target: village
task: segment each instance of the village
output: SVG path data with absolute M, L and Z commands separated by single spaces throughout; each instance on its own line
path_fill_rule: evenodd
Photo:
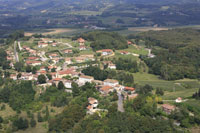
M 72 44 L 68 43 L 64 43 L 59 40 L 52 40 L 49 38 L 39 38 L 35 44 L 25 45 L 28 43 L 15 42 L 13 50 L 7 50 L 7 60 L 11 61 L 10 66 L 15 70 L 14 63 L 21 61 L 25 63 L 26 67 L 33 68 L 29 71 L 23 72 L 12 71 L 10 78 L 14 80 L 28 80 L 35 81 L 38 87 L 37 90 L 41 95 L 45 91 L 48 86 L 54 85 L 58 86 L 59 82 L 63 83 L 65 87 L 65 92 L 72 93 L 72 83 L 74 82 L 81 86 L 85 85 L 87 82 L 96 84 L 96 88 L 100 93 L 102 97 L 106 97 L 111 93 L 115 91 L 118 95 L 118 109 L 120 112 L 124 112 L 123 101 L 127 99 L 135 99 L 138 95 L 135 88 L 122 85 L 117 80 L 113 79 L 107 79 L 103 81 L 95 80 L 94 77 L 85 75 L 81 71 L 82 69 L 87 67 L 91 65 L 94 66 L 102 66 L 107 65 L 107 69 L 111 69 L 116 70 L 116 65 L 110 60 L 104 60 L 99 63 L 98 60 L 115 56 L 116 52 L 111 49 L 104 49 L 93 52 L 89 46 L 87 41 L 82 38 L 78 38 L 78 39 L 71 42 Z M 88 100 L 87 114 L 92 114 L 96 112 L 103 111 L 108 111 L 103 109 L 98 109 L 98 100 L 90 97 Z M 162 105 L 163 111 L 169 114 L 176 108 L 171 105 L 165 104 Z M 117 52 L 122 56 L 125 55 L 129 55 L 139 57 L 139 54 L 129 52 L 129 51 L 122 50 Z M 156 55 L 151 54 L 151 50 L 147 48 L 149 58 L 154 58 Z M 38 77 L 42 75 L 42 76 L 46 78 L 44 82 L 38 82 Z M 136 48 L 138 46 L 129 41 L 127 41 L 128 45 L 132 45 Z M 50 48 L 53 52 L 49 52 Z M 31 39 L 34 40 L 34 38 Z

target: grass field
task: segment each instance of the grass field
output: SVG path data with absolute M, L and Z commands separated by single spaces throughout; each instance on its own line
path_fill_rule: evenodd
M 161 98 L 168 100 L 168 99 L 173 100 L 174 100 L 178 97 L 181 97 L 185 99 L 191 97 L 194 93 L 195 92 L 199 89 L 197 88 L 194 88 L 190 89 L 184 89 L 177 91 L 171 92 L 165 91 L 165 93 L 163 97 Z

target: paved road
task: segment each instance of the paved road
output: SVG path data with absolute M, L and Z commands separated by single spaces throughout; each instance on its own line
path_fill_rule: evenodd
M 118 92 L 118 111 L 123 112 L 124 112 L 123 102 L 123 98 L 121 94 L 121 93 Z
M 17 45 L 17 41 L 15 41 L 14 44 L 14 53 L 16 62 L 20 62 L 19 61 L 18 53 L 16 49 Z

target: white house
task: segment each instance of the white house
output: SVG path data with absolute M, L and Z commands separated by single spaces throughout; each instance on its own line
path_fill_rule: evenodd
M 63 83 L 66 88 L 72 88 L 72 81 L 68 80 L 63 80 Z
M 67 65 L 72 64 L 71 58 L 65 58 L 65 62 Z
M 182 98 L 180 97 L 179 97 L 174 101 L 177 103 L 181 103 L 182 102 Z
M 94 79 L 93 77 L 89 76 L 81 75 L 79 78 L 79 84 L 83 85 L 87 82 L 91 83 Z
M 104 85 L 110 86 L 115 87 L 113 86 L 119 85 L 119 82 L 116 80 L 111 79 L 108 79 L 104 80 Z
M 109 49 L 105 49 L 96 51 L 97 53 L 101 53 L 103 56 L 112 55 L 113 54 L 113 50 Z
M 48 43 L 40 42 L 38 42 L 38 48 L 43 48 L 48 46 Z
M 116 65 L 112 63 L 110 63 L 109 65 L 108 63 L 108 68 L 111 69 L 116 69 Z

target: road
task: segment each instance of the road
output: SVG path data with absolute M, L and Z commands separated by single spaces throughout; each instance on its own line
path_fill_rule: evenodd
M 14 53 L 16 62 L 20 62 L 19 61 L 18 53 L 16 49 L 17 45 L 17 41 L 15 41 L 14 44 Z
M 123 98 L 120 92 L 118 92 L 118 111 L 123 112 L 124 112 L 123 102 Z
M 18 40 L 18 45 L 20 52 L 22 49 L 21 44 Z
M 70 48 L 74 48 L 73 47 L 72 45 L 68 43 L 63 43 L 66 45 Z

